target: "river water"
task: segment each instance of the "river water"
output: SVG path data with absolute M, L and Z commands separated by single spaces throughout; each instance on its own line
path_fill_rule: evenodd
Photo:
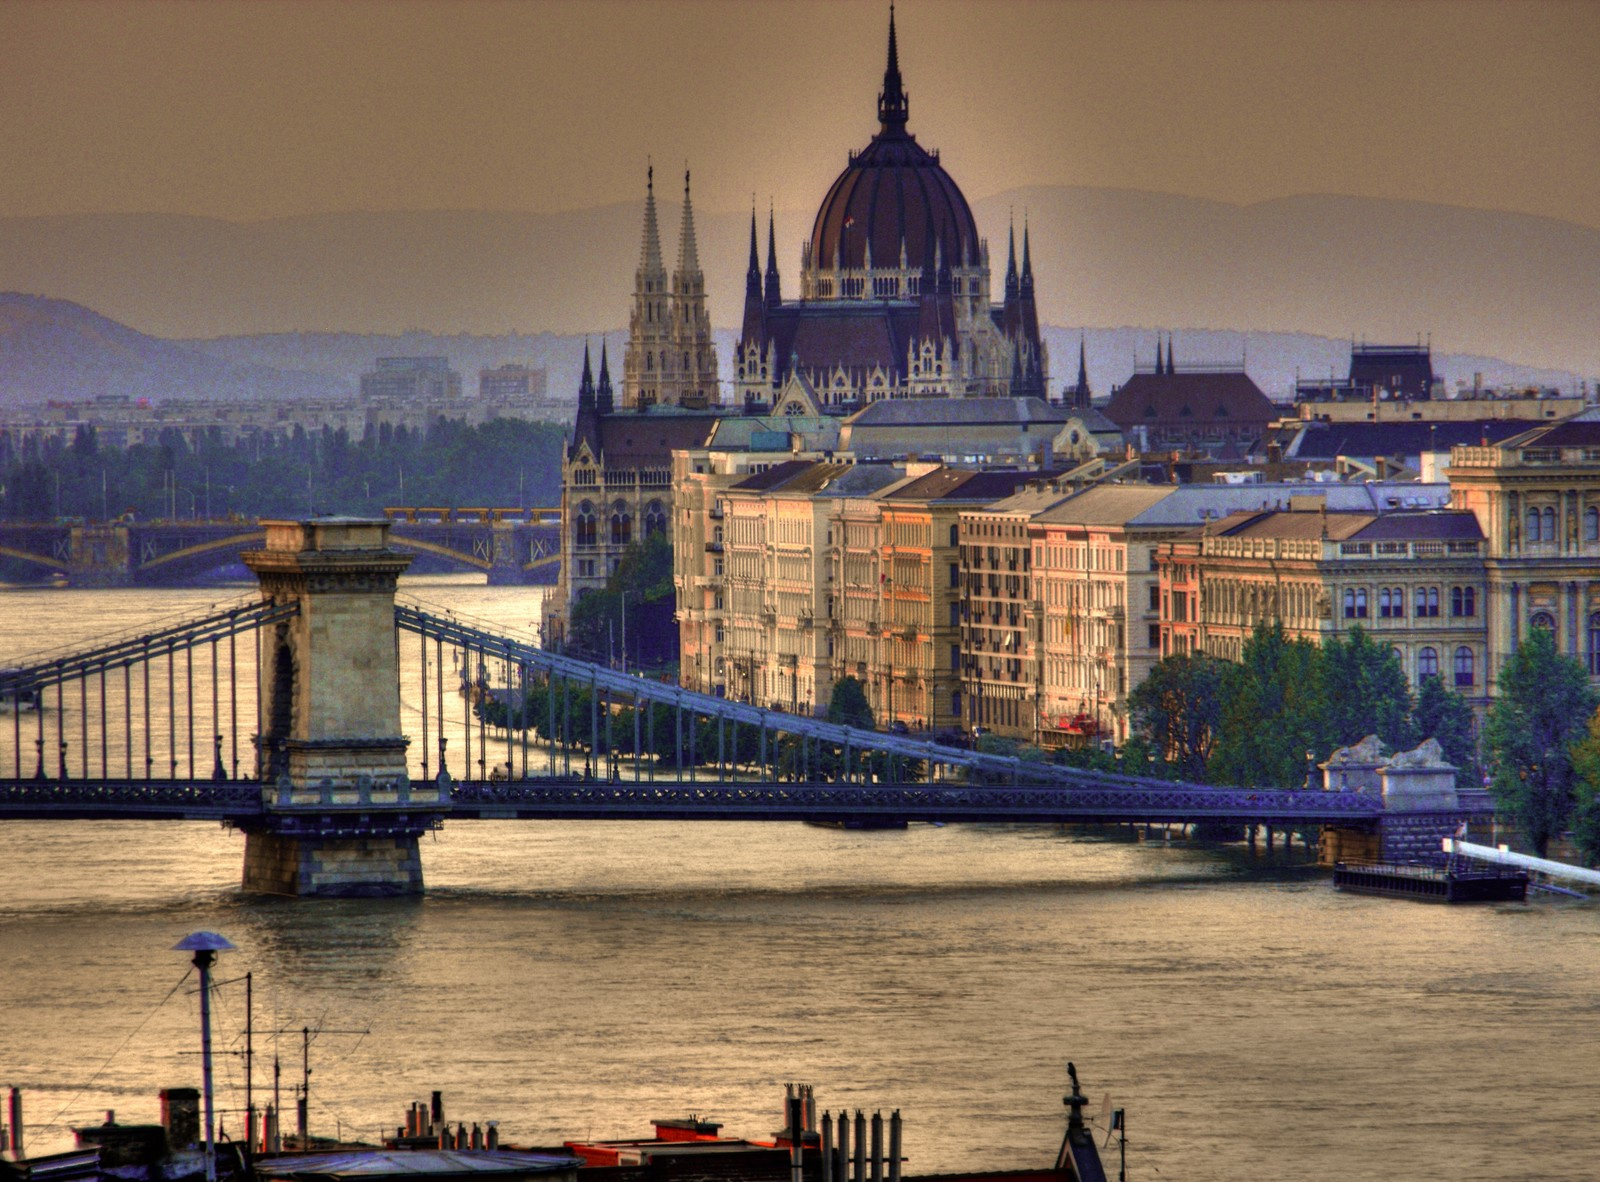
M 524 1143 L 646 1134 L 650 1117 L 703 1115 L 741 1136 L 765 1136 L 778 1126 L 783 1082 L 814 1083 L 819 1108 L 903 1111 L 909 1172 L 1047 1165 L 1060 1141 L 1066 1060 L 1075 1061 L 1096 1115 L 1106 1095 L 1128 1111 L 1129 1178 L 1415 1179 L 1463 1176 L 1590 1180 L 1600 1175 L 1600 1089 L 1594 1071 L 1600 1021 L 1600 904 L 1576 901 L 1448 908 L 1337 895 L 1316 870 L 1223 849 L 1007 826 L 915 826 L 902 833 L 855 833 L 794 825 L 462 821 L 425 840 L 426 897 L 417 900 L 300 902 L 239 895 L 243 838 L 211 824 L 0 822 L 0 1086 L 23 1087 L 32 1149 L 60 1146 L 70 1123 L 155 1119 L 159 1087 L 198 1083 L 196 1000 L 174 943 L 195 928 L 221 931 L 239 947 L 220 961 L 218 980 L 254 974 L 257 1102 L 270 1092 L 275 1051 L 288 1109 L 302 1068 L 302 1029 L 311 1027 L 311 1131 L 371 1136 L 402 1121 L 405 1104 L 442 1088 L 451 1119 L 498 1121 L 505 1140 Z M 0 665 L 162 615 L 198 614 L 235 591 L 0 591 Z M 521 630 L 538 618 L 537 593 L 438 579 L 409 581 L 406 590 Z M 218 990 L 218 1048 L 242 1048 L 243 986 Z M 224 1053 L 217 1072 L 226 1129 L 239 1128 L 244 1063 Z

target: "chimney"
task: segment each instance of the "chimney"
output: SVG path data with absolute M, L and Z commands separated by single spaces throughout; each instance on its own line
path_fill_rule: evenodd
M 22 1094 L 19 1088 L 12 1087 L 9 1093 L 9 1127 L 7 1145 L 13 1159 L 21 1161 L 24 1157 L 24 1128 Z
M 167 1131 L 168 1143 L 174 1149 L 186 1148 L 197 1144 L 200 1139 L 200 1095 L 198 1089 L 190 1087 L 162 1089 L 160 1093 L 160 1122 Z

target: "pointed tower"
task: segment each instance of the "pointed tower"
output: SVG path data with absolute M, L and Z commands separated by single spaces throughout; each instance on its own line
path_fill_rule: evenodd
M 647 172 L 647 189 L 641 250 L 629 327 L 629 336 L 623 362 L 623 408 L 641 410 L 661 400 L 663 366 L 668 354 L 670 340 L 668 279 L 662 258 L 651 167 Z
M 695 408 L 704 408 L 718 402 L 718 374 L 705 295 L 704 277 L 699 262 L 690 188 L 690 173 L 686 168 L 683 211 L 678 261 L 672 276 L 668 354 L 662 391 L 662 401 Z
M 568 450 L 569 459 L 576 457 L 582 445 L 587 444 L 591 455 L 598 459 L 601 450 L 598 407 L 592 370 L 589 344 L 586 339 L 583 365 L 573 437 Z
M 763 293 L 762 275 L 758 250 L 756 212 L 752 204 L 749 251 L 743 317 L 738 352 L 743 355 L 747 347 L 752 345 L 759 349 L 764 343 L 764 316 L 766 305 Z
M 1163 342 L 1160 334 L 1158 332 L 1155 366 L 1155 374 L 1160 375 L 1165 373 L 1165 363 L 1163 357 Z
M 897 44 L 893 4 L 890 5 L 890 15 L 887 60 L 884 81 L 884 88 L 879 97 L 878 111 L 882 133 L 892 133 L 905 134 L 905 128 L 908 121 L 908 97 L 904 90 L 898 62 Z
M 1167 348 L 1166 373 L 1170 375 L 1176 375 L 1176 370 L 1173 343 L 1173 336 L 1169 332 L 1167 342 Z
M 775 235 L 775 213 L 769 204 L 769 239 L 767 249 L 767 263 L 765 277 L 765 300 L 769 307 L 776 307 L 782 303 L 780 277 L 776 258 Z
M 594 398 L 596 413 L 602 416 L 613 413 L 614 407 L 613 387 L 609 371 L 607 349 L 605 339 L 603 338 L 598 384 Z M 582 396 L 580 391 L 580 402 Z
M 1080 336 L 1080 354 L 1078 374 L 1076 383 L 1066 391 L 1066 404 L 1073 409 L 1089 409 L 1092 398 L 1088 383 L 1086 361 L 1086 334 Z
M 1047 394 L 1046 355 L 1040 331 L 1034 293 L 1034 281 L 1031 260 L 1031 243 L 1029 226 L 1025 215 L 1022 270 L 1019 281 L 1017 346 L 1022 362 L 1019 387 L 1012 389 L 1013 395 L 1046 398 Z

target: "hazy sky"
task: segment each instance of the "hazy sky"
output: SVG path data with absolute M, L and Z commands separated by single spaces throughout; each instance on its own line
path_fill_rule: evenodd
M 195 213 L 242 220 L 321 211 L 466 208 L 547 211 L 638 200 L 647 155 L 674 178 L 685 159 L 694 167 L 696 204 L 728 211 L 773 197 L 780 208 L 813 209 L 852 149 L 868 140 L 882 71 L 887 7 L 884 3 L 582 2 L 180 2 L 0 0 L 0 216 L 98 211 Z M 1534 213 L 1600 227 L 1600 2 L 982 3 L 903 0 L 897 17 L 913 133 L 940 151 L 970 199 L 1033 183 L 1149 189 L 1244 203 L 1309 192 L 1404 198 Z

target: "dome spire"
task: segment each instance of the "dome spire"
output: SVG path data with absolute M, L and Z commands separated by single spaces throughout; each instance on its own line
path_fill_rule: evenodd
M 893 4 L 891 2 L 890 11 L 887 62 L 884 78 L 883 89 L 879 96 L 878 111 L 881 127 L 881 134 L 903 134 L 908 118 L 908 100 L 903 88 L 899 66 Z

